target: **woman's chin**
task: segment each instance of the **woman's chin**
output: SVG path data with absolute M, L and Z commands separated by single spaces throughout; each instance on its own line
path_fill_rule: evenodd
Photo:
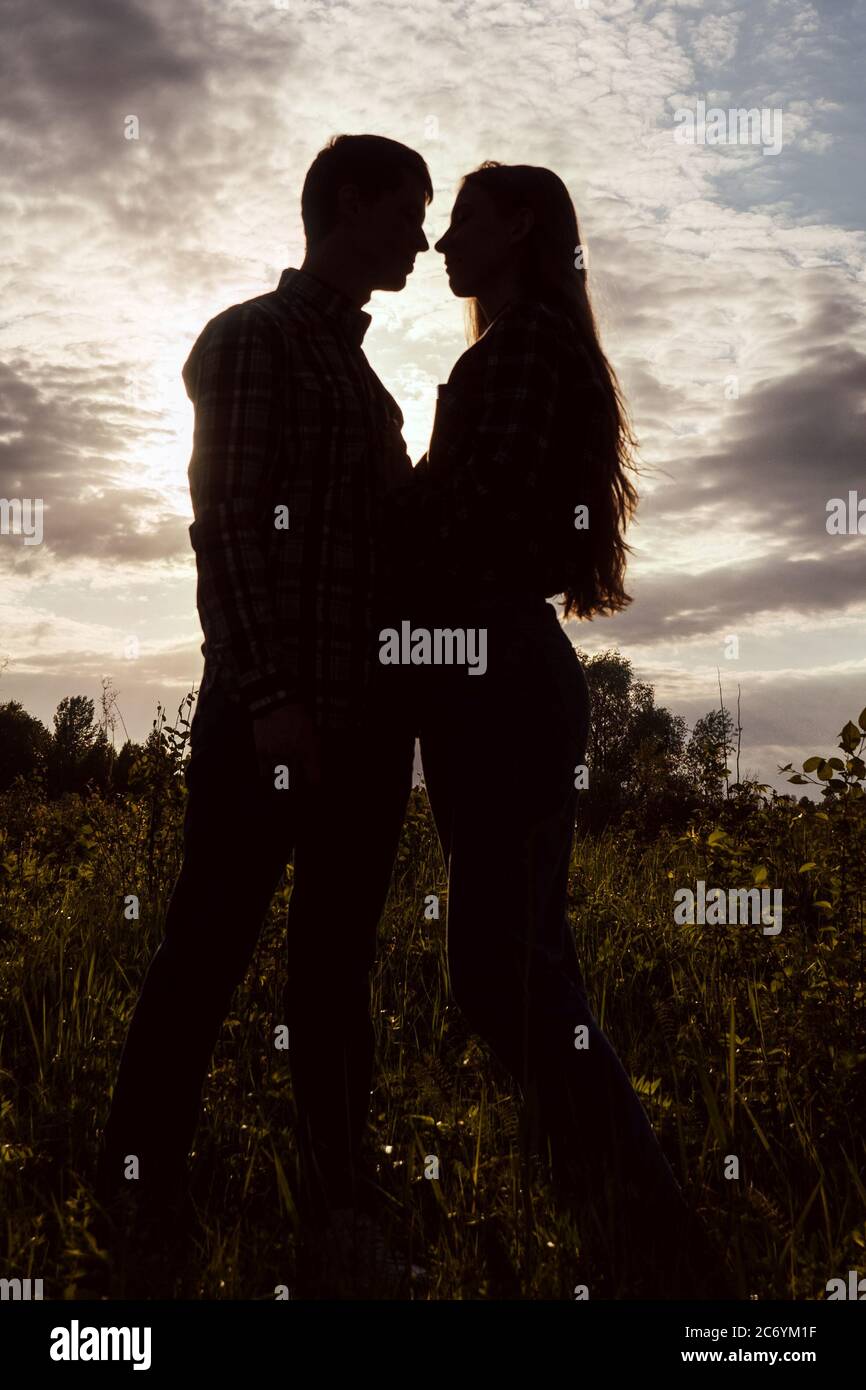
M 449 274 L 448 279 L 451 292 L 457 297 L 470 297 L 473 292 L 459 276 L 460 275 Z

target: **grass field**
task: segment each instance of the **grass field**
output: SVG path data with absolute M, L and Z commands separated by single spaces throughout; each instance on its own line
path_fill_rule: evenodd
M 671 1164 L 718 1243 L 730 1251 L 742 1298 L 823 1298 L 827 1280 L 866 1264 L 866 1189 L 864 1179 L 863 801 L 837 792 L 822 813 L 777 801 L 721 828 L 712 820 L 677 839 L 665 834 L 648 845 L 616 829 L 575 843 L 568 904 L 591 1002 L 638 1090 Z M 114 803 L 95 798 L 43 803 L 37 790 L 20 786 L 0 799 L 0 1206 L 3 1216 L 0 1276 L 43 1279 L 45 1298 L 95 1298 L 103 1261 L 94 1239 L 91 1189 L 98 1139 L 137 990 L 160 938 L 165 907 L 179 862 L 181 791 L 155 809 L 145 793 Z M 412 793 L 372 985 L 379 1065 L 368 1139 L 382 1188 L 405 1206 L 407 1239 L 429 1275 L 423 1296 L 435 1299 L 568 1298 L 577 1284 L 599 1288 L 599 1274 L 570 1217 L 556 1210 L 543 1161 L 520 1165 L 519 1111 L 509 1079 L 448 999 L 444 951 L 447 880 L 423 787 Z M 288 1057 L 271 1046 L 281 993 L 290 865 L 213 1058 L 190 1172 L 202 1227 L 192 1257 L 171 1288 L 176 1298 L 272 1299 L 277 1285 L 294 1285 L 297 1220 L 291 1193 L 295 1153 Z M 672 891 L 699 878 L 722 886 L 765 882 L 784 888 L 784 929 L 775 937 L 754 926 L 676 926 Z M 141 920 L 126 921 L 121 908 L 130 884 L 141 885 Z M 432 891 L 442 898 L 441 920 L 425 920 L 424 899 Z M 440 1158 L 440 1180 L 424 1177 L 424 1157 Z M 739 1158 L 739 1177 L 725 1177 L 726 1154 Z

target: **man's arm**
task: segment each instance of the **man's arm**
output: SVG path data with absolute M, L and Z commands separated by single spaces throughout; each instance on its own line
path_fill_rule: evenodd
M 237 673 L 241 696 L 252 718 L 259 773 L 272 778 L 276 765 L 299 763 L 309 784 L 320 782 L 318 741 L 309 713 L 300 701 L 297 634 L 300 599 L 300 565 L 293 577 L 293 592 L 282 596 L 282 622 L 277 624 L 274 597 L 267 583 L 266 544 L 270 525 L 288 542 L 289 530 L 276 529 L 275 505 L 290 506 L 290 498 L 274 497 L 282 434 L 280 404 L 286 385 L 277 333 L 250 308 L 242 305 L 209 324 L 184 370 L 184 379 L 196 410 L 194 445 L 188 474 L 195 517 L 189 532 L 198 563 L 200 607 L 205 635 L 228 643 Z
M 276 621 L 274 598 L 267 583 L 266 552 L 269 528 L 275 525 L 274 505 L 291 499 L 274 497 L 282 431 L 280 405 L 285 386 L 278 333 L 252 307 L 240 306 L 215 319 L 206 329 L 183 374 L 195 406 L 195 431 L 189 478 L 194 517 L 189 533 L 198 560 L 201 616 L 207 639 L 211 633 L 230 646 L 242 698 L 251 715 L 259 715 L 299 699 L 296 624 Z M 279 541 L 290 532 L 277 530 L 274 544 Z

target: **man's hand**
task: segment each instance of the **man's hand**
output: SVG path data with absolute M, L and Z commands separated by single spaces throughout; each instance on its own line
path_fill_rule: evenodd
M 305 706 L 295 702 L 254 717 L 253 728 L 259 772 L 273 781 L 276 765 L 286 765 L 290 771 L 290 786 L 292 773 L 299 768 L 309 786 L 320 786 L 321 772 L 319 753 L 319 738 Z

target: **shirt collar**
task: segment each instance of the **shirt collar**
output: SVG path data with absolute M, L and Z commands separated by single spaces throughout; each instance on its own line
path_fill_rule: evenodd
M 358 308 L 345 294 L 306 271 L 290 267 L 283 270 L 276 290 L 285 298 L 297 297 L 313 307 L 320 313 L 333 321 L 352 343 L 360 347 L 372 319 L 370 314 Z

